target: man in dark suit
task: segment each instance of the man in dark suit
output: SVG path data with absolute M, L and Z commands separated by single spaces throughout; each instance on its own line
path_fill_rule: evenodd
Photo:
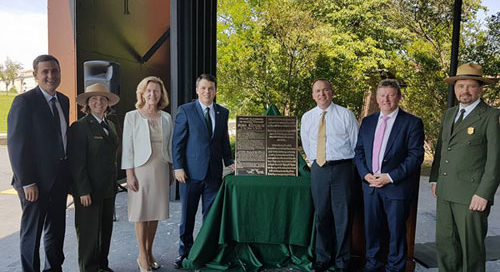
M 487 234 L 488 222 L 488 217 L 500 179 L 500 110 L 487 105 L 481 98 L 484 86 L 495 82 L 495 80 L 482 76 L 482 66 L 474 63 L 467 63 L 458 67 L 456 76 L 449 77 L 444 80 L 450 84 L 454 84 L 454 91 L 460 104 L 447 110 L 444 116 L 435 151 L 435 155 L 429 180 L 432 184 L 432 194 L 437 197 L 436 214 L 436 246 L 438 253 L 438 261 L 439 271 L 485 271 L 485 260 L 486 256 L 484 240 Z
M 406 232 L 406 221 L 408 217 L 410 204 L 418 189 L 419 170 L 424 157 L 424 132 L 422 120 L 400 109 L 398 105 L 401 98 L 400 86 L 396 80 L 388 79 L 381 81 L 378 86 L 376 98 L 380 111 L 364 118 L 360 127 L 355 153 L 355 162 L 359 173 L 363 180 L 364 213 L 366 244 L 366 271 L 384 271 L 384 260 L 380 260 L 382 233 L 387 225 L 390 237 L 389 249 L 385 271 L 405 271 L 407 251 Z
M 226 108 L 214 103 L 216 92 L 216 80 L 214 76 L 206 74 L 201 74 L 196 81 L 196 92 L 199 100 L 180 106 L 176 117 L 173 135 L 173 161 L 176 179 L 180 182 L 180 195 L 182 206 L 182 217 L 179 232 L 180 236 L 179 249 L 179 254 L 174 263 L 176 268 L 181 268 L 182 260 L 188 255 L 193 243 L 193 233 L 194 223 L 200 197 L 202 198 L 202 213 L 205 218 L 222 182 L 222 162 L 234 170 L 234 165 L 231 154 L 227 125 L 229 112 Z
M 20 239 L 21 260 L 23 271 L 40 271 L 39 249 L 42 230 L 44 234 L 45 262 L 44 271 L 62 271 L 61 267 L 64 260 L 63 245 L 65 230 L 65 215 L 68 186 L 71 182 L 66 158 L 66 132 L 68 125 L 69 99 L 64 95 L 56 91 L 61 81 L 61 73 L 58 60 L 50 55 L 40 55 L 33 61 L 34 76 L 38 83 L 37 87 L 16 97 L 13 102 L 8 117 L 8 149 L 10 161 L 14 175 L 12 182 L 13 187 L 17 190 L 23 211 L 21 220 Z

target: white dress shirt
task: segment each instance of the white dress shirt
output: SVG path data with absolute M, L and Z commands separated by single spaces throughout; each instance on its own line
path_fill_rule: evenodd
M 203 115 L 205 115 L 206 109 L 207 107 L 211 109 L 210 110 L 209 112 L 212 124 L 212 135 L 213 135 L 215 128 L 215 114 L 214 103 L 213 103 L 210 105 L 204 105 L 199 99 L 198 102 L 200 105 L 201 106 Z
M 55 104 L 59 114 L 62 138 L 64 150 L 66 153 L 67 141 L 67 129 L 66 120 L 65 120 L 63 111 L 59 101 L 57 97 L 57 95 L 52 96 L 45 91 L 41 88 L 39 87 L 47 102 L 52 113 L 52 109 L 50 100 L 54 97 L 56 98 L 56 102 Z
M 397 109 L 386 115 L 390 118 L 387 121 L 386 128 L 384 133 L 381 147 L 378 159 L 379 165 L 379 170 L 374 173 L 375 174 L 380 174 L 381 172 L 382 165 L 384 156 L 386 149 L 388 140 L 398 113 L 399 111 L 399 106 Z M 375 134 L 376 135 L 380 128 L 384 116 L 382 112 L 380 112 L 379 118 L 378 120 L 376 129 Z M 390 177 L 391 181 L 392 183 L 392 177 L 391 179 Z
M 468 106 L 467 107 L 463 107 L 462 104 L 459 104 L 459 109 L 457 114 L 455 118 L 455 122 L 457 121 L 460 115 L 460 110 L 465 109 L 465 110 L 463 118 L 464 119 L 474 110 L 476 106 L 480 103 L 481 99 L 477 99 L 477 100 Z
M 356 118 L 350 110 L 341 106 L 331 103 L 326 110 L 325 118 L 326 130 L 326 161 L 348 159 L 352 159 L 355 154 L 354 150 L 358 136 L 358 123 Z M 317 106 L 310 110 L 303 115 L 301 121 L 301 129 L 300 133 L 305 154 L 311 163 L 316 159 L 318 130 L 320 121 L 323 110 Z
M 93 117 L 97 120 L 99 125 L 101 125 L 101 124 L 104 120 L 105 119 L 101 119 L 95 115 L 91 113 Z M 103 127 L 104 132 L 105 130 L 106 135 L 109 135 L 109 131 L 105 128 Z

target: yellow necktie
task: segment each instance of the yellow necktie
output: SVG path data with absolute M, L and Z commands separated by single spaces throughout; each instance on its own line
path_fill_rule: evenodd
M 318 131 L 317 147 L 316 162 L 320 167 L 324 165 L 326 162 L 326 128 L 325 117 L 326 111 L 323 111 L 321 115 Z

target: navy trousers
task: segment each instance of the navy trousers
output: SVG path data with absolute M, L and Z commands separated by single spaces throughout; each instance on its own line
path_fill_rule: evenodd
M 23 189 L 17 191 L 20 199 L 22 210 L 20 233 L 20 243 L 21 263 L 24 272 L 40 272 L 40 260 L 39 253 L 40 241 L 43 233 L 43 237 L 45 253 L 45 263 L 43 271 L 62 271 L 62 264 L 64 260 L 63 247 L 65 232 L 66 204 L 67 196 L 67 183 L 70 181 L 68 173 L 63 169 L 51 188 L 50 192 L 41 191 L 39 186 L 39 196 L 36 202 L 30 202 L 26 200 Z
M 220 178 L 217 180 L 210 180 L 209 178 L 201 181 L 189 179 L 186 183 L 180 183 L 180 187 L 179 189 L 182 208 L 182 214 L 181 223 L 179 229 L 180 238 L 179 247 L 179 255 L 183 256 L 187 256 L 193 244 L 193 232 L 195 221 L 195 217 L 197 212 L 200 199 L 202 200 L 202 210 L 203 220 L 205 220 L 207 214 L 218 192 L 221 182 Z
M 406 221 L 409 215 L 410 200 L 390 199 L 380 192 L 380 190 L 370 188 L 369 190 L 363 188 L 364 204 L 365 235 L 366 239 L 366 261 L 365 268 L 369 271 L 383 271 L 385 260 L 381 260 L 381 247 L 383 242 L 385 227 L 387 226 L 389 233 L 389 250 L 385 267 L 385 271 L 398 271 L 405 272 L 407 251 L 406 230 Z
M 351 198 L 351 189 L 353 178 L 353 165 L 351 160 L 345 160 L 338 163 L 334 162 L 329 162 L 321 167 L 314 162 L 311 169 L 311 189 L 313 201 L 315 209 L 316 231 L 316 240 L 315 249 L 316 261 L 333 265 L 337 268 L 348 268 L 350 260 L 350 249 L 351 245 L 350 232 L 350 216 L 349 205 Z

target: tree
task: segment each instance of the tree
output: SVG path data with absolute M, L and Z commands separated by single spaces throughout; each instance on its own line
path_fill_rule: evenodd
M 4 82 L 5 85 L 6 95 L 9 91 L 9 86 L 14 83 L 14 80 L 19 76 L 19 72 L 22 70 L 22 66 L 20 63 L 13 61 L 9 58 L 7 57 L 3 64 L 4 65 L 0 64 L 0 80 Z
M 450 62 L 453 9 L 454 0 L 394 0 L 399 19 L 392 23 L 405 28 L 409 38 L 399 54 L 399 64 L 394 67 L 396 77 L 404 80 L 408 86 L 404 91 L 404 99 L 401 103 L 405 109 L 422 118 L 424 123 L 426 138 L 425 146 L 428 154 L 433 154 L 443 114 L 446 109 L 448 88 L 447 84 L 442 80 L 448 75 Z M 476 24 L 475 14 L 481 7 L 478 0 L 464 0 L 462 10 L 462 24 L 461 38 L 467 37 L 469 32 L 466 26 Z
M 10 82 L 9 82 L 7 78 L 7 73 L 6 75 L 5 70 L 3 64 L 0 63 L 0 81 L 3 81 L 6 86 L 5 87 L 5 91 L 7 95 L 8 93 L 8 86 Z
M 475 62 L 481 64 L 483 68 L 483 73 L 492 77 L 500 77 L 500 11 L 486 19 L 486 28 L 482 29 L 477 25 L 470 26 L 470 35 L 465 39 L 464 44 L 465 44 L 462 58 L 464 62 Z M 499 84 L 493 84 L 485 88 L 484 98 L 488 101 L 487 102 L 498 107 L 500 106 L 500 88 Z
M 217 52 L 218 56 L 217 73 L 219 81 L 218 93 L 219 101 L 226 104 L 233 114 L 261 114 L 270 103 L 274 103 L 286 114 L 300 116 L 315 105 L 311 95 L 311 82 L 316 78 L 330 78 L 335 93 L 333 101 L 350 109 L 356 114 L 360 113 L 365 94 L 374 90 L 382 74 L 391 75 L 407 85 L 403 92 L 402 106 L 406 110 L 422 118 L 425 126 L 427 152 L 432 155 L 442 117 L 446 109 L 448 88 L 443 80 L 449 72 L 453 9 L 454 0 L 270 0 L 266 1 L 252 0 L 219 0 L 218 19 Z M 488 20 L 488 30 L 478 31 L 480 25 L 475 19 L 477 11 L 483 8 L 478 0 L 463 0 L 460 61 L 473 60 L 484 65 L 486 74 L 495 75 L 499 73 L 500 21 L 498 15 Z M 490 87 L 488 94 L 492 99 L 498 97 L 498 93 L 492 92 Z
M 319 53 L 318 41 L 323 30 L 322 26 L 316 23 L 309 12 L 300 8 L 300 4 L 296 1 L 268 1 L 264 3 L 256 1 L 219 1 L 218 40 L 218 75 L 220 84 L 218 88 L 221 101 L 233 104 L 233 114 L 249 113 L 260 114 L 272 103 L 277 105 L 285 114 L 295 113 L 305 92 L 309 94 L 309 88 L 304 89 L 304 81 L 310 81 L 310 72 L 314 68 L 316 57 Z
M 335 90 L 334 101 L 350 108 L 357 114 L 361 108 L 364 90 L 368 87 L 365 80 L 372 71 L 378 68 L 378 63 L 388 62 L 390 57 L 373 37 L 379 35 L 381 31 L 372 31 L 370 35 L 366 34 L 373 26 L 370 21 L 375 22 L 381 17 L 371 12 L 377 7 L 372 4 L 379 2 L 388 7 L 387 1 L 375 0 L 346 2 L 346 4 L 329 1 L 299 1 L 295 0 L 277 1 L 227 1 L 219 1 L 218 34 L 218 57 L 219 99 L 232 109 L 232 114 L 245 114 L 260 113 L 271 103 L 276 104 L 284 113 L 299 116 L 312 107 L 314 103 L 311 98 L 311 83 L 315 78 L 324 77 L 330 79 Z M 394 42 L 399 39 L 393 34 L 388 34 Z M 365 17 L 371 20 L 364 24 Z M 355 19 L 350 19 L 359 14 Z

